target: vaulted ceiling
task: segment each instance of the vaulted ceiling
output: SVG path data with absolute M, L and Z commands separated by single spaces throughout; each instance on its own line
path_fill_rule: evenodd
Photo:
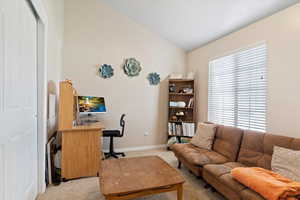
M 157 33 L 164 38 L 178 46 L 186 50 L 190 50 L 194 49 L 228 34 L 248 25 L 258 20 L 273 14 L 292 5 L 300 2 L 300 0 L 100 0 L 142 25 L 146 26 L 150 30 Z

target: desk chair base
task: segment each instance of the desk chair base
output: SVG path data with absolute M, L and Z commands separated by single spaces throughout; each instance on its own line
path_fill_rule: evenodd
M 105 154 L 105 156 L 106 160 L 108 158 L 113 157 L 118 159 L 119 158 L 118 155 L 122 155 L 120 156 L 125 157 L 125 153 L 121 152 L 108 152 L 103 154 Z
M 125 157 L 125 153 L 121 152 L 115 152 L 114 149 L 114 137 L 112 136 L 110 136 L 110 145 L 109 152 L 105 153 L 104 154 L 106 159 L 112 157 L 119 159 L 117 158 L 119 158 L 118 155 L 123 155 L 121 156 Z

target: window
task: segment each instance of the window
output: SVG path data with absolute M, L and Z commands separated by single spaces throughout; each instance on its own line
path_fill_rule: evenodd
M 238 127 L 240 128 L 266 132 L 266 126 L 266 49 L 266 45 L 264 44 L 252 48 L 236 52 L 232 54 L 210 61 L 209 66 L 208 113 L 208 120 L 215 123 Z

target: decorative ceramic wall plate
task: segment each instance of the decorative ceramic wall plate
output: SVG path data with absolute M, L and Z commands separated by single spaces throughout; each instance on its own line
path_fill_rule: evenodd
M 124 72 L 130 77 L 138 76 L 140 72 L 142 69 L 139 61 L 138 61 L 134 58 L 130 58 L 125 60 L 124 68 Z
M 148 77 L 147 78 L 149 81 L 150 85 L 158 85 L 160 82 L 160 75 L 158 73 L 154 72 L 155 73 L 149 73 Z
M 110 78 L 114 75 L 114 70 L 111 65 L 105 64 L 103 64 L 99 69 L 100 76 L 105 79 Z

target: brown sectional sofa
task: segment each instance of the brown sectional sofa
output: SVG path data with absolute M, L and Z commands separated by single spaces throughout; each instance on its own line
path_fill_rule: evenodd
M 219 125 L 217 128 L 212 151 L 199 148 L 191 144 L 174 144 L 171 148 L 175 155 L 178 159 L 180 168 L 180 163 L 182 163 L 197 176 L 201 177 L 228 199 L 233 200 L 264 200 L 264 198 L 257 193 L 236 181 L 231 175 L 231 170 L 236 167 L 246 166 L 251 167 L 255 166 L 267 169 L 271 169 L 271 162 L 274 145 L 296 150 L 300 150 L 300 139 L 252 131 L 242 130 L 237 128 Z

